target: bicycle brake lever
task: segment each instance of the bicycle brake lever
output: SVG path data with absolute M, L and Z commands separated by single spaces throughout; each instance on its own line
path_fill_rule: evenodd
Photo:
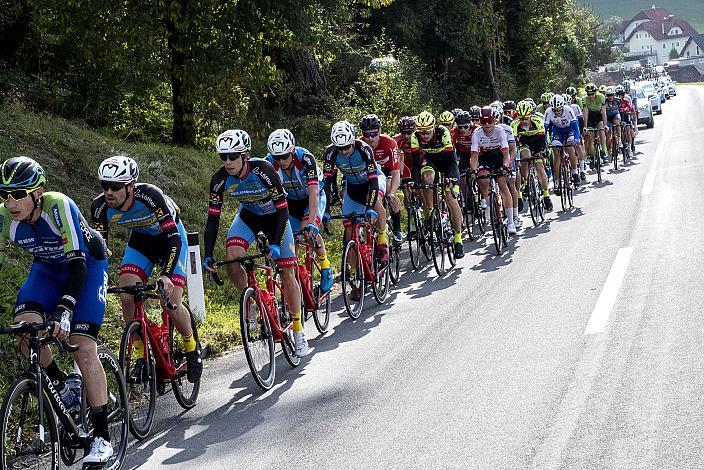
M 210 275 L 212 279 L 217 285 L 221 286 L 225 283 L 224 282 L 220 277 L 217 272 L 210 272 Z
M 172 310 L 172 311 L 176 309 L 175 305 L 171 303 L 167 295 L 164 290 L 164 284 L 163 282 L 160 278 L 157 282 L 157 288 L 163 304 L 168 310 Z

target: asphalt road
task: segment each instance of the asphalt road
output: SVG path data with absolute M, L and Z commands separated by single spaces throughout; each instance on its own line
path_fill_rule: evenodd
M 417 273 L 406 272 L 385 305 L 378 307 L 370 297 L 359 321 L 349 321 L 338 303 L 329 334 L 318 339 L 312 322 L 306 326 L 313 352 L 294 370 L 279 356 L 276 386 L 263 394 L 252 380 L 242 351 L 207 361 L 197 407 L 184 413 L 169 393 L 159 399 L 152 438 L 131 445 L 125 468 L 255 469 L 272 468 L 318 469 L 322 468 L 631 469 L 704 468 L 704 369 L 702 361 L 704 295 L 701 288 L 704 248 L 701 209 L 704 202 L 704 86 L 678 86 L 678 96 L 667 102 L 653 130 L 640 129 L 637 160 L 618 172 L 607 172 L 603 185 L 595 185 L 593 175 L 575 197 L 576 209 L 566 214 L 556 210 L 542 227 L 522 229 L 501 258 L 493 255 L 488 239 L 465 243 L 468 254 L 445 278 L 437 279 L 431 265 Z M 524 214 L 524 227 L 531 227 Z

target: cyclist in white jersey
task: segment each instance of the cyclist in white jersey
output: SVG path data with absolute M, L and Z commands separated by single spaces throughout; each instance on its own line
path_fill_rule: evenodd
M 519 216 L 519 212 L 523 209 L 523 201 L 520 197 L 516 185 L 518 167 L 517 160 L 521 159 L 517 151 L 517 146 L 512 127 L 510 125 L 503 122 L 503 103 L 500 101 L 496 101 L 490 104 L 493 111 L 496 126 L 503 130 L 506 134 L 511 162 L 510 168 L 512 173 L 506 175 L 508 187 L 512 197 L 513 205 L 513 213 L 506 213 L 513 220 L 516 228 L 520 228 L 522 223 Z
M 550 101 L 550 105 L 545 114 L 545 119 L 544 123 L 546 130 L 551 136 L 553 145 L 557 145 L 573 143 L 579 141 L 580 137 L 579 127 L 577 119 L 571 107 L 567 106 L 562 95 L 555 95 Z M 573 183 L 577 186 L 580 181 L 578 173 L 576 156 L 574 146 L 571 145 L 564 148 L 569 157 L 572 165 L 572 175 Z M 554 157 L 553 162 L 553 170 L 556 195 L 560 195 L 560 189 L 559 172 L 561 161 L 558 156 L 557 152 L 553 152 Z
M 580 181 L 586 181 L 586 153 L 580 139 L 579 141 L 575 141 L 576 154 L 578 159 Z M 566 104 L 569 104 L 574 112 L 578 122 L 580 133 L 580 135 L 583 135 L 584 123 L 583 113 L 579 104 L 572 102 L 574 101 L 571 95 L 567 94 L 562 94 Z

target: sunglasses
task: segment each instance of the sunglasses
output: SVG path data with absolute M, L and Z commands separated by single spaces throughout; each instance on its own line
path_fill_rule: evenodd
M 288 159 L 291 155 L 289 152 L 288 154 L 278 155 L 273 155 L 273 159 L 276 161 L 280 161 L 286 159 Z
M 353 147 L 353 144 L 347 144 L 349 145 L 341 146 L 336 146 L 337 150 L 343 152 L 347 151 Z
M 470 125 L 457 125 L 457 128 L 460 129 L 469 129 L 470 127 Z
M 244 153 L 220 153 L 220 158 L 223 162 L 227 160 L 234 161 L 244 155 Z
M 111 190 L 112 192 L 116 192 L 119 191 L 125 187 L 127 185 L 124 183 L 116 182 L 104 181 L 100 181 L 100 185 L 101 187 L 104 191 Z
M 4 190 L 0 189 L 0 199 L 5 200 L 11 199 L 17 201 L 25 198 L 29 196 L 34 190 L 23 189 L 9 190 Z
M 587 92 L 587 96 L 595 96 L 596 94 L 596 92 Z
M 414 131 L 412 130 L 408 131 L 403 131 L 400 133 L 406 136 L 409 136 L 413 134 Z
M 492 124 L 492 126 L 495 122 L 493 118 L 489 119 L 481 119 L 480 121 L 482 125 Z
M 420 134 L 426 136 L 431 135 L 433 132 L 433 130 L 425 130 L 423 131 L 419 131 Z
M 363 136 L 371 138 L 376 137 L 379 135 L 379 131 L 372 131 L 370 132 L 363 132 Z

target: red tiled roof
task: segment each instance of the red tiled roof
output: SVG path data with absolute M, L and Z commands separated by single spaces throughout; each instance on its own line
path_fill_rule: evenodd
M 668 17 L 673 14 L 668 10 L 664 8 L 658 7 L 646 9 L 639 12 L 631 21 L 646 19 L 657 21 L 661 20 L 666 17 Z
M 655 39 L 659 41 L 669 38 L 677 38 L 691 36 L 697 34 L 697 31 L 687 22 L 678 18 L 672 18 L 672 20 L 663 21 L 665 20 L 654 20 L 643 23 L 636 27 L 625 40 L 627 43 L 635 33 L 640 31 L 644 31 L 650 34 Z M 678 27 L 682 30 L 682 34 L 668 36 L 668 32 L 674 27 Z

